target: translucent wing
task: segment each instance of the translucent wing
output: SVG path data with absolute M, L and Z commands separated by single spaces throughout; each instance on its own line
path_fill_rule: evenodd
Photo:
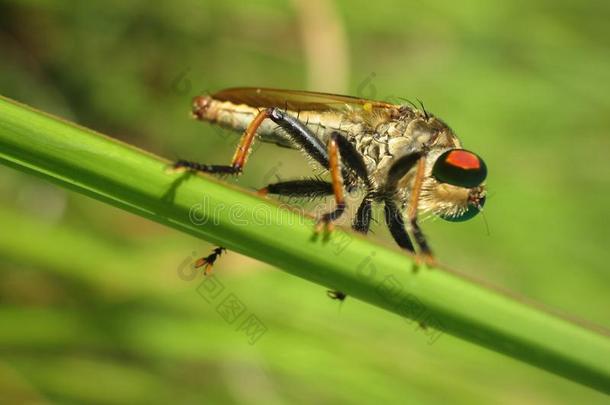
M 228 101 L 237 104 L 245 104 L 253 107 L 262 108 L 277 107 L 295 111 L 318 111 L 337 110 L 344 111 L 354 107 L 364 109 L 376 109 L 380 108 L 395 109 L 400 107 L 399 105 L 378 101 L 364 99 L 355 97 L 316 92 L 263 88 L 255 88 L 243 87 L 226 89 L 212 95 L 212 98 L 221 101 Z

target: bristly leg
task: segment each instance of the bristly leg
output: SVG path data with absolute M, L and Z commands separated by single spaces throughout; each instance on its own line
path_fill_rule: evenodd
M 396 161 L 389 170 L 383 194 L 385 199 L 385 210 L 386 222 L 392 235 L 399 246 L 412 253 L 416 252 L 405 228 L 405 223 L 402 216 L 393 200 L 393 197 L 397 189 L 399 180 L 403 177 L 412 169 L 416 167 L 415 179 L 411 190 L 407 213 L 408 223 L 419 251 L 417 256 L 417 260 L 429 264 L 433 263 L 433 255 L 422 231 L 417 222 L 417 211 L 425 169 L 425 151 L 423 152 L 416 152 L 403 156 Z
M 414 246 L 406 230 L 404 219 L 393 198 L 398 186 L 398 182 L 412 169 L 417 166 L 416 178 L 415 183 L 411 191 L 411 201 L 408 212 L 409 226 L 413 232 L 413 236 L 420 250 L 421 254 L 427 257 L 431 257 L 432 255 L 424 236 L 417 222 L 417 203 L 419 198 L 423 176 L 423 164 L 426 160 L 421 152 L 414 152 L 398 159 L 389 170 L 384 192 L 385 200 L 385 219 L 391 234 L 398 245 L 411 253 L 415 253 Z
M 203 164 L 196 162 L 183 160 L 179 160 L 174 163 L 173 168 L 176 169 L 185 168 L 189 170 L 202 172 L 216 174 L 238 174 L 241 170 L 232 166 L 220 165 L 211 165 Z
M 404 221 L 401 213 L 393 200 L 387 199 L 384 206 L 385 217 L 386 223 L 391 234 L 396 243 L 402 248 L 412 253 L 416 253 L 413 245 L 406 230 Z
M 420 260 L 429 265 L 433 264 L 434 260 L 432 252 L 418 224 L 416 219 L 412 219 L 410 223 L 414 238 L 420 250 L 421 258 L 420 256 Z
M 329 163 L 327 149 L 322 141 L 311 131 L 307 125 L 298 119 L 277 108 L 269 109 L 269 118 L 281 128 L 283 129 L 293 143 L 306 155 L 319 163 L 324 168 L 328 168 Z
M 417 212 L 424 175 L 425 169 L 425 157 L 421 157 L 418 162 L 413 186 L 411 192 L 407 215 L 412 232 L 419 249 L 419 254 L 417 257 L 418 262 L 422 262 L 428 265 L 434 264 L 433 254 L 427 243 L 426 239 L 417 222 Z
M 352 229 L 358 232 L 366 235 L 369 231 L 371 221 L 372 217 L 372 198 L 371 194 L 367 194 L 362 201 L 358 209 L 353 221 L 352 225 Z
M 346 207 L 344 195 L 344 186 L 343 177 L 341 171 L 341 167 L 340 154 L 338 144 L 338 133 L 332 133 L 328 143 L 328 154 L 329 160 L 328 169 L 331 176 L 331 180 L 336 206 L 334 210 L 322 215 L 316 227 L 316 233 L 318 233 L 324 229 L 330 232 L 332 229 L 332 223 L 342 215 Z
M 338 132 L 333 132 L 330 137 L 328 143 L 328 169 L 331 175 L 331 180 L 336 206 L 334 210 L 324 214 L 319 221 L 315 232 L 320 232 L 323 228 L 328 231 L 332 231 L 332 223 L 342 215 L 346 208 L 346 204 L 344 194 L 344 172 L 342 169 L 342 163 L 366 184 L 367 189 L 371 189 L 371 182 L 369 178 L 367 169 L 362 156 L 348 140 Z
M 384 202 L 384 210 L 386 223 L 391 234 L 397 244 L 402 248 L 412 253 L 416 252 L 405 227 L 405 223 L 402 215 L 394 200 L 394 196 L 397 190 L 398 184 L 401 178 L 405 176 L 417 163 L 421 158 L 421 154 L 417 152 L 403 156 L 398 159 L 389 170 L 383 192 Z
M 196 261 L 194 267 L 197 268 L 204 267 L 204 275 L 209 275 L 211 272 L 214 264 L 218 258 L 224 252 L 226 252 L 226 248 L 222 247 L 216 247 L 211 254 L 206 257 L 201 258 Z
M 354 173 L 356 177 L 363 181 L 368 193 L 372 188 L 372 183 L 369 176 L 368 170 L 364 161 L 362 154 L 357 151 L 353 144 L 349 142 L 349 140 L 338 132 L 333 132 L 331 135 L 331 140 L 333 139 L 337 142 L 338 150 L 340 154 L 340 158 L 343 165 Z
M 420 152 L 414 152 L 401 157 L 395 161 L 389 169 L 385 184 L 384 194 L 391 195 L 396 192 L 400 179 L 406 175 L 417 163 L 422 156 Z
M 303 180 L 296 180 L 281 182 L 270 184 L 258 191 L 258 195 L 264 195 L 271 194 L 284 196 L 308 198 L 314 198 L 327 196 L 333 194 L 332 183 L 318 179 L 305 179 Z

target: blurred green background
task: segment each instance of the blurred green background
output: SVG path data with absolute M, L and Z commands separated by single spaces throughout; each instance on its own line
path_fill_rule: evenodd
M 67 118 L 170 159 L 185 158 L 211 163 L 228 162 L 238 137 L 189 119 L 190 97 L 202 92 L 243 85 L 332 91 L 378 99 L 417 98 L 454 128 L 466 147 L 482 155 L 489 167 L 489 195 L 485 213 L 490 232 L 480 216 L 468 223 L 426 222 L 424 228 L 441 261 L 452 268 L 535 300 L 557 310 L 607 327 L 610 323 L 609 216 L 610 84 L 610 3 L 542 0 L 509 2 L 268 0 L 255 2 L 178 0 L 171 2 L 120 1 L 60 2 L 40 0 L 0 1 L 0 94 Z M 426 332 L 403 319 L 349 298 L 342 306 L 326 297 L 324 289 L 234 253 L 226 254 L 215 269 L 218 278 L 268 330 L 254 344 L 198 293 L 201 277 L 189 281 L 178 275 L 181 265 L 209 252 L 211 245 L 15 171 L 0 166 L 0 403 L 311 403 L 561 403 L 608 403 L 602 394 L 444 334 L 432 345 Z M 263 186 L 278 174 L 285 178 L 302 175 L 308 166 L 295 152 L 264 144 L 257 150 L 239 184 L 251 188 Z M 382 225 L 371 238 L 393 245 Z

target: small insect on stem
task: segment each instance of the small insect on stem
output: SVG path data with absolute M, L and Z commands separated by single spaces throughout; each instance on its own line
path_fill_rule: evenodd
M 311 179 L 286 181 L 265 185 L 258 191 L 260 196 L 275 195 L 307 199 L 334 195 L 335 208 L 320 217 L 315 230 L 331 231 L 334 222 L 347 211 L 345 193 L 361 188 L 363 196 L 351 227 L 362 235 L 369 232 L 374 202 L 383 205 L 387 227 L 397 244 L 404 250 L 417 255 L 416 262 L 429 265 L 435 262 L 432 251 L 418 221 L 419 216 L 433 214 L 451 222 L 466 221 L 482 211 L 486 198 L 486 164 L 478 155 L 462 148 L 461 142 L 449 126 L 426 110 L 422 102 L 403 105 L 333 94 L 262 88 L 231 88 L 209 95 L 194 97 L 192 117 L 241 132 L 242 137 L 229 165 L 213 165 L 181 160 L 175 163 L 174 168 L 224 175 L 237 175 L 243 172 L 252 145 L 255 139 L 298 150 L 329 175 L 328 180 L 315 176 Z M 216 248 L 212 254 L 197 261 L 196 267 L 205 267 L 206 275 L 225 248 Z M 344 300 L 347 295 L 338 291 L 328 291 L 329 298 Z
M 335 300 L 341 301 L 341 302 L 345 300 L 347 296 L 346 294 L 340 291 L 336 290 L 327 290 L 327 296 L 332 299 Z
M 226 252 L 226 248 L 222 247 L 218 247 L 214 249 L 212 253 L 206 257 L 201 258 L 196 261 L 194 267 L 197 268 L 204 267 L 204 275 L 208 276 L 211 272 L 214 264 L 218 258 L 224 252 Z

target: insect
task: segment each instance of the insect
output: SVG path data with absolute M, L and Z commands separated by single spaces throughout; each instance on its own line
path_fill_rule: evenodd
M 346 294 L 340 291 L 334 290 L 327 290 L 327 296 L 332 299 L 334 300 L 343 301 L 347 298 Z
M 204 274 L 207 275 L 212 271 L 212 268 L 217 259 L 225 252 L 226 252 L 226 248 L 222 247 L 216 247 L 211 254 L 206 257 L 202 257 L 195 262 L 194 267 L 197 268 L 204 267 Z
M 227 165 L 209 164 L 180 160 L 173 166 L 208 173 L 237 175 L 243 172 L 254 138 L 297 149 L 330 173 L 330 182 L 317 177 L 269 184 L 259 190 L 259 194 L 304 197 L 334 196 L 335 207 L 320 217 L 315 231 L 332 230 L 332 223 L 344 214 L 346 207 L 345 192 L 357 189 L 363 190 L 364 194 L 352 222 L 352 229 L 365 235 L 369 231 L 373 203 L 383 204 L 385 221 L 393 238 L 400 247 L 418 255 L 419 260 L 429 263 L 433 261 L 432 251 L 418 223 L 418 216 L 433 214 L 449 221 L 463 221 L 473 217 L 482 210 L 486 199 L 485 182 L 487 171 L 484 161 L 476 154 L 462 148 L 460 141 L 449 126 L 425 110 L 409 104 L 402 105 L 333 94 L 262 88 L 231 88 L 209 95 L 198 96 L 193 99 L 192 113 L 195 118 L 238 131 L 243 131 L 243 135 L 231 163 Z

